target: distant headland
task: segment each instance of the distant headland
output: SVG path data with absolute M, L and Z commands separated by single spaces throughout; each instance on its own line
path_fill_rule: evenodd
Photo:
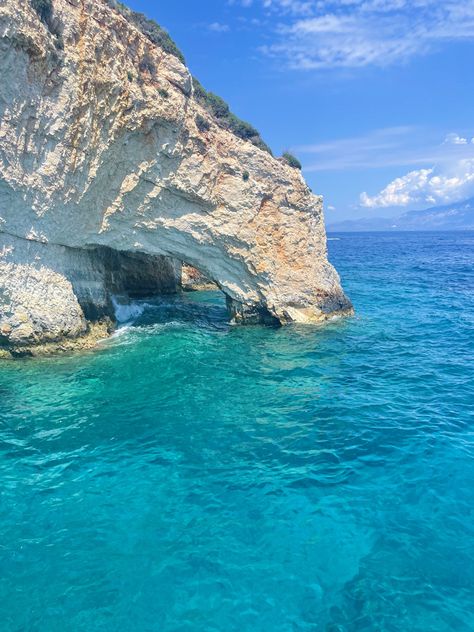
M 392 218 L 372 217 L 329 223 L 328 230 L 333 232 L 342 231 L 355 232 L 372 231 L 415 231 L 419 230 L 436 231 L 474 230 L 474 197 L 457 203 L 432 207 L 422 210 L 409 211 L 399 216 Z

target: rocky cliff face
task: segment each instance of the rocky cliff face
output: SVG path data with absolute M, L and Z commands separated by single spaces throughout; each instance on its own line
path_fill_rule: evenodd
M 54 28 L 42 21 L 27 0 L 4 0 L 0 11 L 0 345 L 22 345 L 80 336 L 88 330 L 87 321 L 108 314 L 111 294 L 116 288 L 133 292 L 133 287 L 171 291 L 179 278 L 178 262 L 185 262 L 198 269 L 225 292 L 234 319 L 314 322 L 351 309 L 342 291 L 337 274 L 327 260 L 321 198 L 312 194 L 299 172 L 222 128 L 193 96 L 192 78 L 180 60 L 152 43 L 127 20 L 100 0 L 53 0 Z

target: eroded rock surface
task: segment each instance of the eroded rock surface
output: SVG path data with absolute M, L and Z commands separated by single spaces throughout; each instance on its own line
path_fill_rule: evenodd
M 181 286 L 183 290 L 188 291 L 218 290 L 218 288 L 216 284 L 209 279 L 199 270 L 183 263 L 181 271 Z
M 0 247 L 0 313 L 1 343 L 30 344 L 85 334 L 89 321 L 103 314 L 113 291 L 109 266 L 103 261 L 114 251 L 134 257 L 132 268 L 138 286 L 141 269 L 149 283 L 149 267 L 162 277 L 158 286 L 173 288 L 177 261 L 186 261 L 225 291 L 232 314 L 243 321 L 248 313 L 283 322 L 315 322 L 351 309 L 332 266 L 328 263 L 321 197 L 312 194 L 298 171 L 222 128 L 193 97 L 193 83 L 187 68 L 176 58 L 154 45 L 128 21 L 100 0 L 53 0 L 55 32 L 40 20 L 28 0 L 5 0 L 0 7 Z

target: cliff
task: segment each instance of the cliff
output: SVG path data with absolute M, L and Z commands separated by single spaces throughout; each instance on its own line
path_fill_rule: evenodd
M 0 7 L 0 324 L 0 345 L 15 348 L 82 336 L 88 333 L 91 323 L 111 314 L 111 293 L 120 292 L 139 295 L 141 290 L 174 291 L 179 283 L 181 261 L 198 269 L 225 292 L 232 318 L 244 322 L 317 322 L 352 309 L 341 289 L 337 273 L 328 262 L 321 198 L 312 194 L 298 171 L 228 129 L 204 106 L 186 66 L 179 57 L 153 42 L 122 14 L 101 0 L 53 0 L 52 13 L 44 15 L 27 0 L 5 0 Z

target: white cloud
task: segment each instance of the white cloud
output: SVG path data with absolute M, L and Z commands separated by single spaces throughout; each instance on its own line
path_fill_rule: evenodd
M 314 1 L 308 0 L 262 0 L 262 3 L 265 9 L 285 13 L 289 13 L 299 15 L 309 15 L 312 13 L 314 6 Z
M 228 0 L 228 4 L 232 6 L 238 4 L 246 8 L 252 6 L 253 2 L 253 0 Z
M 305 172 L 363 170 L 396 167 L 411 167 L 408 173 L 395 179 L 378 193 L 373 195 L 363 192 L 360 196 L 360 205 L 367 208 L 398 207 L 430 205 L 446 203 L 459 200 L 474 194 L 474 142 L 467 142 L 468 136 L 455 133 L 445 134 L 412 126 L 400 126 L 373 130 L 362 136 L 336 139 L 292 148 L 298 155 L 309 154 L 313 160 L 305 160 Z
M 446 136 L 444 143 L 447 144 L 461 145 L 465 145 L 468 143 L 467 138 L 461 137 L 456 133 L 451 133 Z
M 305 160 L 305 172 L 336 171 L 351 169 L 366 169 L 399 166 L 424 166 L 432 164 L 452 164 L 460 160 L 474 158 L 474 143 L 463 143 L 458 141 L 463 139 L 455 133 L 453 140 L 449 134 L 444 142 L 440 143 L 443 133 L 410 126 L 399 126 L 372 130 L 361 136 L 335 139 L 314 144 L 292 147 L 296 154 L 308 154 L 310 159 Z
M 259 0 L 264 8 L 276 15 L 282 20 L 273 36 L 273 42 L 262 47 L 263 54 L 284 60 L 288 66 L 299 69 L 350 68 L 372 65 L 385 66 L 406 61 L 413 56 L 425 54 L 438 49 L 447 41 L 462 40 L 474 40 L 474 0 L 465 0 L 461 4 L 456 0 L 369 0 Z
M 453 202 L 465 198 L 474 191 L 474 159 L 461 160 L 447 168 L 431 168 L 412 171 L 402 177 L 397 178 L 391 182 L 378 194 L 370 196 L 364 191 L 360 197 L 360 205 L 369 208 L 374 208 L 428 204 L 437 204 Z
M 230 30 L 229 25 L 217 22 L 213 22 L 213 23 L 207 25 L 207 28 L 211 31 L 218 33 L 228 32 Z

